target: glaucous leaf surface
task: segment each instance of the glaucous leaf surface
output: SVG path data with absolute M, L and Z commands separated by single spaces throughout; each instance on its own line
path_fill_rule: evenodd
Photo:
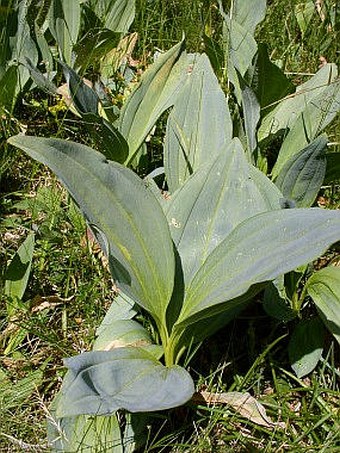
M 215 159 L 232 138 L 232 123 L 226 99 L 211 66 L 208 57 L 204 54 L 193 54 L 192 63 L 185 75 L 183 83 L 168 119 L 164 147 L 164 164 L 169 190 L 172 193 L 181 186 L 190 175 L 199 168 L 201 164 Z
M 267 137 L 269 134 L 274 135 L 281 130 L 292 128 L 296 122 L 300 114 L 306 109 L 308 105 L 313 104 L 318 107 L 317 99 L 322 99 L 324 91 L 329 89 L 330 85 L 336 80 L 338 73 L 337 66 L 334 64 L 325 64 L 311 79 L 297 87 L 296 92 L 280 102 L 263 120 L 258 132 L 260 141 Z
M 191 398 L 194 392 L 194 385 L 190 376 L 183 368 L 176 366 L 166 367 L 156 360 L 149 354 L 138 348 L 125 347 L 106 352 L 102 351 L 90 352 L 65 360 L 65 364 L 69 369 L 65 379 L 57 409 L 57 417 L 63 417 L 76 416 L 82 414 L 106 415 L 111 414 L 119 409 L 124 409 L 131 412 L 145 412 L 169 409 L 183 404 Z
M 92 0 L 90 3 L 91 7 L 102 23 L 103 27 L 111 30 L 118 33 L 127 33 L 132 22 L 133 22 L 135 15 L 135 0 Z
M 323 135 L 318 137 L 309 145 L 287 161 L 280 172 L 275 182 L 285 197 L 295 202 L 297 207 L 308 207 L 312 205 L 323 183 L 326 171 L 327 161 L 325 152 L 328 140 L 327 136 Z
M 206 259 L 192 279 L 186 290 L 186 295 L 178 322 L 183 327 L 191 322 L 190 318 L 194 316 L 196 320 L 205 309 L 207 314 L 213 307 L 246 294 L 254 285 L 270 281 L 283 274 L 320 256 L 326 249 L 340 238 L 340 211 L 328 211 L 316 208 L 308 209 L 288 209 L 266 212 L 250 217 L 236 227 L 212 252 Z
M 198 171 L 172 196 L 165 209 L 172 237 L 181 258 L 185 281 L 187 285 L 210 254 L 231 232 L 242 221 L 261 212 L 279 209 L 280 205 L 279 201 L 282 196 L 279 190 L 264 174 L 248 163 L 241 145 L 238 139 L 234 139 L 223 151 L 213 163 L 205 165 Z
M 327 86 L 321 94 L 310 103 L 298 117 L 292 126 L 281 146 L 277 160 L 272 171 L 273 178 L 277 177 L 283 167 L 289 159 L 296 156 L 298 152 L 312 142 L 335 117 L 340 110 L 340 78 L 328 86 Z
M 10 139 L 10 143 L 22 149 L 32 157 L 49 166 L 62 181 L 79 206 L 91 227 L 108 254 L 112 273 L 125 293 L 151 313 L 157 322 L 165 315 L 166 308 L 173 289 L 174 273 L 174 259 L 173 246 L 168 226 L 161 207 L 153 194 L 145 185 L 141 179 L 130 170 L 117 163 L 107 161 L 103 155 L 84 145 L 56 139 L 47 139 L 18 135 Z
M 77 0 L 54 0 L 50 9 L 50 13 L 49 28 L 56 41 L 62 60 L 69 65 L 72 66 L 73 62 L 73 58 L 72 51 L 74 46 L 77 41 L 80 29 L 80 21 L 81 15 L 80 2 Z
M 332 333 L 340 345 L 340 268 L 338 267 L 329 266 L 318 271 L 311 276 L 307 283 L 307 289 L 308 293 L 312 298 L 316 306 L 321 317 L 329 331 Z
M 136 88 L 123 106 L 117 126 L 119 130 L 128 142 L 130 153 L 127 163 L 131 161 L 162 113 L 173 104 L 179 89 L 183 82 L 184 73 L 188 64 L 186 55 L 184 52 L 184 42 L 180 42 L 168 51 L 158 57 L 152 66 L 144 72 L 140 82 Z
M 158 359 L 163 355 L 163 350 L 161 346 L 153 344 L 150 335 L 143 325 L 133 319 L 137 313 L 135 309 L 133 301 L 125 295 L 120 292 L 113 301 L 102 322 L 96 331 L 97 337 L 92 348 L 95 350 L 107 351 L 126 346 L 132 347 L 136 347 L 147 350 L 151 354 Z
M 244 118 L 244 124 L 246 136 L 247 146 L 247 152 L 249 161 L 252 162 L 254 161 L 253 154 L 257 147 L 257 126 L 260 119 L 260 105 L 253 90 L 250 87 L 246 86 L 242 88 L 242 102 Z

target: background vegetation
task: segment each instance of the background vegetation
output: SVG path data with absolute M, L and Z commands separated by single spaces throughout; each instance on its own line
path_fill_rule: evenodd
M 0 271 L 4 282 L 6 266 L 30 230 L 37 232 L 30 278 L 22 300 L 18 301 L 2 295 L 0 311 L 0 452 L 48 451 L 45 422 L 50 402 L 60 386 L 63 374 L 62 358 L 91 349 L 96 329 L 116 294 L 102 253 L 89 235 L 82 217 L 65 191 L 47 170 L 6 144 L 6 139 L 24 128 L 34 135 L 68 137 L 80 142 L 91 143 L 86 130 L 60 98 L 51 96 L 38 89 L 34 89 L 20 97 L 12 113 L 3 110 L 0 120 Z M 340 451 L 340 353 L 338 345 L 329 336 L 325 353 L 317 368 L 304 379 L 297 378 L 291 370 L 288 354 L 288 340 L 295 324 L 277 321 L 266 314 L 259 301 L 203 345 L 191 365 L 191 372 L 199 388 L 219 392 L 234 390 L 250 392 L 261 400 L 272 420 L 285 422 L 285 428 L 270 429 L 256 424 L 223 405 L 208 406 L 201 403 L 151 416 L 145 447 L 141 451 L 191 451 L 196 452 L 255 451 Z M 325 61 L 339 64 L 340 11 L 336 1 L 325 0 L 319 13 L 313 11 L 309 22 L 304 23 L 299 12 L 309 2 L 301 0 L 268 0 L 267 17 L 257 29 L 257 41 L 268 43 L 270 56 L 288 75 L 294 84 L 301 83 Z M 136 0 L 136 18 L 129 31 L 138 33 L 138 39 L 132 55 L 138 76 L 151 62 L 155 51 L 168 49 L 186 35 L 189 50 L 201 51 L 204 32 L 219 40 L 221 35 L 221 24 L 217 2 L 210 0 L 194 1 Z M 333 184 L 323 187 L 317 201 L 319 205 L 335 209 L 339 207 L 340 199 L 339 185 Z M 339 264 L 339 250 L 335 247 L 316 264 L 320 268 L 330 263 Z M 339 152 L 340 124 L 338 118 L 327 132 Z M 160 138 L 156 133 L 150 147 L 153 160 L 159 158 Z M 117 90 L 116 102 L 120 103 L 125 92 Z M 86 75 L 95 68 L 88 67 Z

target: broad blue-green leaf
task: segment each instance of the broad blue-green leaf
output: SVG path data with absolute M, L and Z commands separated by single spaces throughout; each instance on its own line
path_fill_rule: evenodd
M 178 189 L 192 173 L 198 169 L 200 165 L 215 159 L 232 138 L 232 123 L 226 99 L 210 64 L 208 57 L 203 54 L 194 54 L 192 68 L 186 75 L 173 108 L 168 118 L 164 152 L 164 163 L 168 186 L 171 193 Z
M 290 362 L 293 369 L 298 378 L 302 378 L 314 370 L 322 355 L 325 334 L 324 326 L 319 318 L 310 318 L 312 319 L 305 320 L 299 323 L 295 328 L 289 343 L 288 349 Z
M 109 29 L 115 32 L 122 33 L 126 33 L 134 19 L 135 13 L 135 0 L 92 0 L 91 5 L 93 10 L 100 20 L 105 28 Z
M 221 152 L 219 157 L 211 164 L 205 166 L 190 178 L 171 198 L 166 211 L 172 237 L 181 258 L 185 282 L 189 283 L 210 254 L 230 233 L 237 225 L 247 218 L 259 213 L 280 208 L 279 200 L 282 195 L 273 183 L 261 172 L 248 163 L 239 141 L 235 139 Z
M 270 281 L 283 274 L 315 259 L 340 238 L 340 212 L 313 208 L 309 209 L 288 209 L 277 211 L 265 212 L 249 218 L 237 226 L 219 245 L 207 258 L 197 272 L 186 290 L 186 295 L 178 323 L 182 323 L 182 327 L 190 322 L 190 317 L 198 318 L 201 312 L 207 308 L 207 313 L 219 304 L 242 296 L 254 285 Z
M 27 285 L 31 269 L 34 247 L 35 238 L 33 233 L 29 233 L 27 237 L 15 254 L 6 270 L 5 277 L 5 294 L 10 297 L 15 298 L 22 299 L 24 295 Z
M 255 29 L 258 23 L 264 19 L 266 7 L 266 0 L 256 0 L 249 2 L 242 0 L 234 0 L 232 3 L 232 9 L 228 15 L 223 10 L 221 1 L 219 0 L 220 10 L 224 20 L 224 29 L 225 49 L 228 65 L 227 70 L 229 79 L 233 84 L 235 88 L 235 93 L 239 103 L 241 100 L 241 92 L 238 79 L 238 73 L 243 77 L 250 66 L 257 50 L 257 45 L 254 36 Z
M 12 48 L 12 58 L 16 63 L 20 62 L 22 58 L 26 57 L 30 59 L 33 65 L 37 65 L 38 59 L 38 51 L 35 43 L 31 36 L 30 30 L 30 26 L 28 22 L 28 16 L 29 0 L 23 0 L 18 4 L 17 11 L 17 28 L 15 36 L 10 39 L 10 43 Z M 19 64 L 18 71 L 18 83 L 16 92 L 16 96 L 29 80 L 29 70 L 24 66 Z
M 99 351 L 86 353 L 65 360 L 65 364 L 69 369 L 62 388 L 61 395 L 57 410 L 57 417 L 65 417 L 83 414 L 106 415 L 111 414 L 119 409 L 123 409 L 133 412 L 145 412 L 169 409 L 183 404 L 189 400 L 194 392 L 193 382 L 189 374 L 182 368 L 178 366 L 166 367 L 144 351 L 136 348 L 126 347 L 107 352 Z
M 251 2 L 246 2 L 242 0 L 235 0 L 232 4 L 232 9 L 229 15 L 223 14 L 225 23 L 228 29 L 229 35 L 229 54 L 230 62 L 233 66 L 240 74 L 243 77 L 251 63 L 257 49 L 257 45 L 253 36 L 257 25 L 259 23 L 265 18 L 266 0 L 255 0 Z
M 33 64 L 29 58 L 26 57 L 21 60 L 21 62 L 28 70 L 30 74 L 30 76 L 36 85 L 43 90 L 48 93 L 54 95 L 57 93 L 57 88 L 54 84 L 47 76 L 47 75 L 41 73 Z
M 340 110 L 340 78 L 328 86 L 327 86 L 317 98 L 313 99 L 295 121 L 285 139 L 280 149 L 278 157 L 272 172 L 273 178 L 277 177 L 283 167 L 290 158 L 296 156 L 300 150 L 312 142 L 335 117 Z
M 287 161 L 280 172 L 275 182 L 285 197 L 295 201 L 297 207 L 308 207 L 312 205 L 316 197 L 319 192 L 325 177 L 327 162 L 325 152 L 327 145 L 327 136 L 322 135 L 317 138 L 309 145 Z
M 68 452 L 74 452 L 109 451 L 113 453 L 124 453 L 119 422 L 116 414 L 109 416 L 95 416 L 81 415 L 74 417 L 67 417 L 59 419 L 54 418 L 54 410 L 52 410 L 51 419 L 48 419 L 47 431 L 49 443 L 53 453 Z
M 187 65 L 187 58 L 184 52 L 184 41 L 176 45 L 164 54 L 159 56 L 154 63 L 143 75 L 140 82 L 136 88 L 123 106 L 118 125 L 119 130 L 128 142 L 130 154 L 127 162 L 131 161 L 162 113 L 174 103 L 178 90 L 183 82 L 184 72 Z
M 49 166 L 63 182 L 81 209 L 99 240 L 105 247 L 113 274 L 126 294 L 152 314 L 159 322 L 165 314 L 166 308 L 173 289 L 174 271 L 174 260 L 173 247 L 167 223 L 159 203 L 140 178 L 130 170 L 117 163 L 107 161 L 103 155 L 84 145 L 56 139 L 46 139 L 19 135 L 9 139 L 10 143 L 22 149 L 32 157 Z
M 337 68 L 335 64 L 327 64 L 320 69 L 311 79 L 297 87 L 296 92 L 283 100 L 264 118 L 259 129 L 258 136 L 260 142 L 270 134 L 274 135 L 281 130 L 290 129 L 294 126 L 301 113 L 310 105 L 314 105 L 320 108 L 319 101 L 323 99 L 323 93 L 328 91 L 331 84 L 335 82 L 338 74 Z M 301 149 L 305 146 L 302 144 Z
M 50 12 L 49 28 L 55 39 L 63 61 L 72 66 L 74 57 L 73 54 L 73 48 L 77 41 L 80 29 L 80 17 L 81 13 L 79 0 L 54 0 Z
M 326 326 L 340 344 L 340 267 L 326 267 L 315 273 L 311 276 L 307 283 L 307 289 L 308 293 L 312 298 L 317 308 L 320 315 Z

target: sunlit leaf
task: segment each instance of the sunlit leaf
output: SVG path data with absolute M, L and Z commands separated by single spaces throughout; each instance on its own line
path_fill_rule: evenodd
M 64 361 L 69 370 L 65 379 L 58 404 L 57 417 L 67 417 L 83 414 L 106 415 L 111 414 L 119 409 L 125 409 L 131 412 L 147 412 L 167 409 L 181 405 L 188 401 L 194 392 L 193 382 L 189 374 L 182 368 L 178 366 L 166 367 L 144 351 L 136 348 L 126 347 L 107 352 L 100 351 L 88 352 Z

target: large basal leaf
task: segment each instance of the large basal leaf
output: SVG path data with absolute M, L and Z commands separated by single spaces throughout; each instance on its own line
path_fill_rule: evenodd
M 312 142 L 335 117 L 340 110 L 340 78 L 330 85 L 316 98 L 308 105 L 295 121 L 285 139 L 280 149 L 278 157 L 272 172 L 273 178 L 277 177 L 283 167 L 289 159 L 296 156 L 300 150 Z
M 189 374 L 182 368 L 178 366 L 166 367 L 142 350 L 136 348 L 126 347 L 107 352 L 102 351 L 88 352 L 64 361 L 69 370 L 65 379 L 57 409 L 57 417 L 63 417 L 76 416 L 82 414 L 106 415 L 111 414 L 119 409 L 123 409 L 133 412 L 145 412 L 169 409 L 183 404 L 191 398 L 194 392 L 194 384 Z
M 91 0 L 91 6 L 93 10 L 100 20 L 104 28 L 106 28 L 118 33 L 126 33 L 134 19 L 135 15 L 135 0 Z
M 247 218 L 259 213 L 280 208 L 279 200 L 282 195 L 273 183 L 257 169 L 249 165 L 239 141 L 235 138 L 223 151 L 213 164 L 207 165 L 191 177 L 171 198 L 167 206 L 166 213 L 172 237 L 181 258 L 185 283 L 189 282 L 211 253 L 228 235 L 237 225 Z
M 182 86 L 185 69 L 187 65 L 187 58 L 184 52 L 184 41 L 176 45 L 164 54 L 159 56 L 154 63 L 143 75 L 136 88 L 123 106 L 118 125 L 118 128 L 127 141 L 129 145 L 130 154 L 127 163 L 131 161 L 162 113 L 174 103 L 179 87 Z
M 77 41 L 80 29 L 80 24 L 81 12 L 79 0 L 54 0 L 50 12 L 50 16 L 49 27 L 52 34 L 56 41 L 59 51 L 64 62 L 71 66 L 72 66 L 74 57 L 72 53 L 74 45 Z
M 309 209 L 287 209 L 262 213 L 247 219 L 236 227 L 231 233 L 208 257 L 195 275 L 186 291 L 186 296 L 178 322 L 182 328 L 186 325 L 191 323 L 190 318 L 199 319 L 203 310 L 208 309 L 204 317 L 215 309 L 218 304 L 241 297 L 254 285 L 270 281 L 283 274 L 315 259 L 340 238 L 340 212 L 313 208 Z M 228 306 L 224 305 L 221 310 L 227 310 Z
M 117 280 L 125 293 L 151 313 L 159 321 L 164 314 L 173 289 L 174 271 L 174 260 L 173 247 L 167 223 L 160 206 L 152 192 L 146 187 L 142 180 L 130 170 L 116 163 L 107 161 L 101 154 L 81 144 L 54 139 L 46 139 L 19 135 L 9 139 L 10 143 L 24 150 L 32 157 L 49 166 L 63 182 L 81 209 L 99 240 L 104 246 L 108 254 L 113 275 Z
M 340 267 L 328 267 L 322 269 L 311 276 L 307 283 L 307 289 L 308 293 L 312 298 L 317 308 L 320 315 L 326 326 L 340 344 Z
M 180 187 L 191 174 L 198 169 L 201 164 L 214 160 L 232 137 L 232 123 L 226 99 L 206 55 L 194 54 L 192 68 L 186 75 L 173 108 L 168 118 L 164 152 L 164 163 L 169 191 L 173 192 Z
M 327 146 L 328 141 L 327 136 L 323 135 L 317 138 L 309 145 L 287 161 L 280 172 L 275 182 L 285 197 L 295 201 L 297 207 L 308 207 L 312 205 L 316 197 L 319 192 L 325 177 L 327 163 L 325 151 Z
M 35 42 L 31 36 L 30 25 L 28 21 L 28 16 L 29 0 L 23 0 L 18 3 L 16 12 L 17 16 L 17 28 L 15 36 L 11 37 L 9 41 L 12 49 L 12 56 L 11 54 L 12 61 L 19 62 L 25 57 L 29 58 L 31 60 L 32 64 L 36 66 L 38 61 L 38 51 Z M 30 77 L 28 69 L 24 65 L 19 65 L 18 70 L 18 83 L 16 88 L 15 97 L 25 85 Z
M 251 2 L 246 2 L 242 0 L 235 0 L 232 4 L 232 9 L 229 15 L 223 12 L 224 21 L 228 29 L 229 47 L 229 56 L 230 62 L 233 66 L 240 74 L 243 77 L 248 68 L 251 64 L 252 60 L 255 55 L 257 49 L 257 45 L 254 37 L 255 27 L 265 18 L 266 4 L 266 0 L 255 0 Z
M 312 103 L 318 107 L 320 107 L 316 101 L 318 99 L 322 99 L 324 91 L 329 89 L 328 87 L 336 80 L 338 72 L 335 64 L 327 64 L 320 69 L 311 79 L 297 87 L 296 92 L 280 102 L 263 120 L 259 129 L 258 136 L 260 142 L 270 134 L 274 135 L 281 130 L 290 129 L 293 127 L 301 113 Z M 299 148 L 302 149 L 304 145 Z
M 224 12 L 222 6 L 222 2 L 219 0 L 220 11 L 224 20 L 224 35 L 228 77 L 234 86 L 236 98 L 240 104 L 241 100 L 241 92 L 238 77 L 238 73 L 242 78 L 250 66 L 257 50 L 257 44 L 254 38 L 255 27 L 265 18 L 266 0 L 256 0 L 249 2 L 241 0 L 234 0 L 232 3 L 232 8 L 229 14 Z

